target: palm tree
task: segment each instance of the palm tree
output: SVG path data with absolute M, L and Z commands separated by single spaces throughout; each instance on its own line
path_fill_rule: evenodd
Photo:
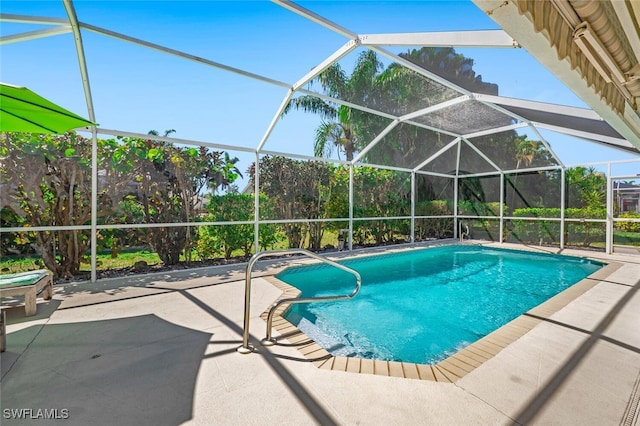
M 334 148 L 344 152 L 347 161 L 353 160 L 355 154 L 361 147 L 362 139 L 357 130 L 357 123 L 366 113 L 309 95 L 305 95 L 290 100 L 282 113 L 282 117 L 293 109 L 318 114 L 322 117 L 323 121 L 317 130 L 314 142 L 314 156 L 327 156 L 331 154 Z M 339 64 L 334 64 L 311 81 L 310 85 L 319 84 L 326 95 L 346 101 L 367 105 L 367 99 L 375 90 L 376 80 L 383 66 L 374 52 L 367 50 L 359 55 L 352 74 L 348 76 Z
M 353 156 L 353 143 L 351 143 L 350 139 L 353 132 L 348 123 L 343 124 L 337 121 L 323 121 L 317 129 L 314 141 L 314 155 L 320 157 L 330 157 L 333 152 L 334 148 L 342 147 L 347 155 L 351 157 L 346 159 L 350 160 Z M 338 158 L 340 158 L 340 151 L 338 151 Z
M 523 135 L 516 138 L 516 170 L 520 168 L 520 165 L 524 163 L 525 167 L 531 165 L 538 152 L 542 149 L 542 145 L 540 141 L 529 140 Z
M 381 111 L 400 116 L 419 109 L 438 104 L 461 95 L 457 91 L 421 75 L 417 72 L 398 63 L 391 63 L 377 78 L 376 95 L 378 99 L 375 107 Z M 495 84 L 483 82 L 481 76 L 477 75 L 473 69 L 473 59 L 458 53 L 452 48 L 443 48 L 426 47 L 418 49 L 412 49 L 398 55 L 420 67 L 474 93 L 498 95 L 498 88 Z M 392 164 L 410 167 L 416 165 L 417 158 L 425 158 L 425 153 L 434 153 L 452 139 L 437 132 L 401 123 L 386 137 L 387 143 L 379 145 L 375 151 L 369 153 L 369 162 L 383 164 Z M 455 123 L 461 123 L 469 120 L 467 108 L 446 108 L 446 113 L 440 112 L 415 118 L 416 121 L 436 127 L 451 130 Z M 498 125 L 510 124 L 510 118 L 501 113 L 486 111 L 483 120 Z
M 174 129 L 169 129 L 164 131 L 163 137 L 167 137 L 172 134 L 176 132 L 176 130 Z M 160 132 L 156 130 L 150 130 L 148 133 L 148 135 L 155 136 L 160 136 Z M 156 141 L 156 143 L 158 143 L 162 145 L 166 144 L 166 142 Z
M 209 182 L 209 186 L 215 194 L 220 189 L 228 189 L 231 184 L 239 177 L 244 177 L 236 165 L 239 161 L 239 157 L 231 157 L 227 152 L 223 152 L 223 158 L 220 158 L 220 152 L 217 152 L 213 154 L 214 156 L 214 160 L 215 168 L 208 173 Z
M 385 68 L 374 52 L 366 50 L 359 55 L 352 73 L 348 75 L 339 64 L 332 65 L 310 82 L 310 86 L 320 84 L 323 93 L 329 96 L 369 107 L 387 113 L 399 116 L 415 110 L 440 103 L 459 95 L 456 91 L 431 80 L 404 66 L 394 62 Z M 322 121 L 316 132 L 314 142 L 314 155 L 328 157 L 337 149 L 339 154 L 344 153 L 348 162 L 389 123 L 387 119 L 321 99 L 311 95 L 304 95 L 290 100 L 282 113 L 283 117 L 293 109 L 321 115 Z M 474 93 L 498 94 L 497 84 L 483 82 L 482 77 L 473 71 L 473 59 L 458 53 L 452 48 L 439 48 L 428 47 L 406 51 L 399 56 Z M 401 124 L 385 137 L 385 141 L 368 153 L 366 161 L 378 164 L 388 164 L 413 165 L 417 157 L 424 155 L 426 148 L 434 152 L 445 144 L 441 134 L 413 126 Z M 440 114 L 417 119 L 428 124 L 446 128 L 452 122 L 466 120 L 466 110 L 462 108 L 458 110 L 448 110 L 446 115 Z M 487 112 L 483 118 L 497 125 L 508 125 L 512 119 L 503 114 Z M 491 150 L 496 147 L 490 145 L 486 148 Z
M 473 68 L 474 60 L 456 52 L 454 48 L 448 47 L 424 47 L 419 49 L 413 49 L 399 55 L 413 63 L 435 74 L 445 78 L 452 83 L 472 92 L 496 95 L 498 94 L 498 85 L 482 81 L 482 76 L 476 74 Z M 435 82 L 433 89 L 445 90 L 443 86 Z
M 566 169 L 567 200 L 570 207 L 589 208 L 597 209 L 605 207 L 606 203 L 606 176 L 601 172 L 592 166 L 587 167 L 581 166 Z
M 529 140 L 526 135 L 519 135 L 514 138 L 515 148 L 515 155 L 516 165 L 515 169 L 519 170 L 521 166 L 528 167 L 534 163 L 534 160 L 538 160 L 537 164 L 552 163 L 550 152 L 546 148 L 541 141 Z M 516 185 L 518 174 L 516 173 L 512 181 L 508 180 L 506 181 L 513 187 L 513 194 L 509 206 L 513 212 L 516 194 L 528 205 L 527 201 Z M 532 196 L 532 194 L 530 193 L 526 195 Z M 536 188 L 528 188 L 532 190 Z

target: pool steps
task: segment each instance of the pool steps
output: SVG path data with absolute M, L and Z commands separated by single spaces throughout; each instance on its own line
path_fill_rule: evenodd
M 244 310 L 243 343 L 237 348 L 237 352 L 244 354 L 248 354 L 254 351 L 254 347 L 249 344 L 250 302 L 251 293 L 252 273 L 253 267 L 258 260 L 263 257 L 268 257 L 297 254 L 301 254 L 352 274 L 356 280 L 356 285 L 354 290 L 350 294 L 344 295 L 318 297 L 304 298 L 299 298 L 299 291 L 295 296 L 287 298 L 281 298 L 275 302 L 268 311 L 266 319 L 267 323 L 266 336 L 261 342 L 263 346 L 271 346 L 275 344 L 275 339 L 271 336 L 273 325 L 273 320 L 275 315 L 281 316 L 284 309 L 292 304 L 350 299 L 357 295 L 361 287 L 361 277 L 358 272 L 346 266 L 305 249 L 293 248 L 292 249 L 265 251 L 254 254 L 247 264 L 245 272 L 245 301 Z

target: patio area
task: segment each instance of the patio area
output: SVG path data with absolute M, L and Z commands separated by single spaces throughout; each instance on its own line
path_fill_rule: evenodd
M 539 424 L 632 425 L 638 422 L 640 394 L 640 257 L 635 254 L 565 250 L 561 253 L 621 264 L 609 276 L 597 276 L 595 285 L 454 384 L 318 368 L 293 346 L 283 342 L 267 349 L 256 341 L 264 337 L 265 321 L 259 315 L 280 296 L 280 291 L 264 278 L 300 260 L 259 262 L 254 272 L 251 311 L 251 333 L 257 352 L 244 356 L 235 351 L 242 342 L 245 264 L 55 286 L 53 301 L 39 301 L 37 316 L 25 317 L 21 305 L 7 309 L 7 349 L 0 357 L 2 373 L 1 392 L 2 424 L 33 424 L 35 418 L 57 417 L 58 424 L 152 424 L 156 425 L 337 424 Z M 529 247 L 534 250 L 554 251 L 558 249 Z M 507 244 L 490 244 L 503 247 L 522 248 Z

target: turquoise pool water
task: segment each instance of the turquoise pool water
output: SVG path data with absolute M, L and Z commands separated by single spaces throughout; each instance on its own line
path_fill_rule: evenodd
M 361 292 L 350 300 L 292 305 L 285 317 L 331 353 L 337 355 L 428 364 L 436 363 L 486 335 L 601 268 L 604 264 L 580 258 L 474 246 L 454 245 L 412 250 L 394 254 L 347 260 L 339 262 L 358 271 L 362 277 Z M 355 277 L 327 264 L 290 268 L 277 275 L 279 279 L 300 289 L 303 297 L 349 294 L 354 289 Z

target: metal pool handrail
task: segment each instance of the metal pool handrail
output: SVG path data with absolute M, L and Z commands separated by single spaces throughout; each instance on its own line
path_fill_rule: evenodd
M 303 254 L 343 270 L 352 274 L 356 277 L 356 288 L 350 295 L 329 296 L 313 298 L 295 298 L 283 299 L 273 304 L 269 311 L 267 323 L 267 333 L 266 338 L 262 341 L 263 345 L 273 345 L 276 340 L 271 338 L 271 328 L 273 315 L 278 306 L 284 303 L 303 303 L 334 300 L 349 299 L 355 296 L 359 291 L 361 287 L 361 275 L 356 271 L 343 265 L 304 249 L 288 249 L 284 250 L 265 251 L 254 254 L 247 264 L 245 275 L 245 295 L 244 318 L 243 344 L 237 348 L 237 351 L 243 354 L 251 353 L 254 349 L 249 343 L 250 302 L 251 290 L 251 274 L 253 267 L 257 260 L 263 257 L 270 256 L 293 254 Z

